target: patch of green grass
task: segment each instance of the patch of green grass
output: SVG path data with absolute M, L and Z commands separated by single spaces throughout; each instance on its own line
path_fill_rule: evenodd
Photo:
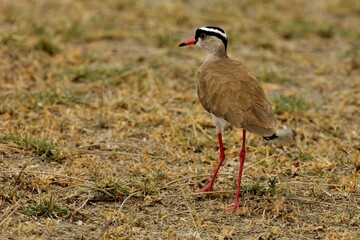
M 54 197 L 50 196 L 48 199 L 42 199 L 36 204 L 30 204 L 27 206 L 23 208 L 23 212 L 28 215 L 31 216 L 51 218 L 58 218 L 65 215 L 69 212 L 68 208 L 64 208 L 57 204 Z
M 128 77 L 129 75 L 136 74 L 139 70 L 132 67 L 127 66 L 121 67 L 96 67 L 86 66 L 81 69 L 69 70 L 62 72 L 56 74 L 56 76 L 61 76 L 63 75 L 70 76 L 72 82 L 78 83 L 82 83 L 101 82 L 101 81 L 109 83 L 112 85 L 118 85 L 122 81 Z
M 140 68 L 136 66 L 109 67 L 103 66 L 86 66 L 80 69 L 76 69 L 68 70 L 54 74 L 54 77 L 67 78 L 74 83 L 96 83 L 103 84 L 103 86 L 119 86 L 123 84 L 128 84 L 135 91 L 146 91 L 153 87 L 152 82 L 147 81 L 148 77 L 148 70 L 144 68 Z
M 12 32 L 8 32 L 0 33 L 0 43 L 1 45 L 5 45 L 11 47 L 12 52 L 11 53 L 12 56 L 16 57 L 16 61 L 17 60 L 23 55 L 23 53 L 27 47 L 26 46 L 25 41 L 22 40 L 22 38 L 21 34 L 17 33 L 14 31 Z
M 345 132 L 344 134 L 344 131 L 337 126 L 333 127 L 331 127 L 328 129 L 329 135 L 330 133 L 333 137 L 337 137 L 338 138 L 344 136 Z
M 112 120 L 107 113 L 103 113 L 105 112 L 103 111 L 102 110 L 96 119 L 96 121 L 95 126 L 101 129 L 109 129 L 111 127 L 112 121 Z
M 96 190 L 100 193 L 102 193 L 102 195 L 101 199 L 104 200 L 116 200 L 114 201 L 120 200 L 124 198 L 124 196 L 129 195 L 131 191 L 130 191 L 128 187 L 127 187 L 123 184 L 119 182 L 110 181 L 108 182 L 101 181 L 103 182 L 97 182 L 96 185 L 95 190 Z
M 277 188 L 276 190 L 277 186 L 276 183 L 277 185 L 278 181 L 276 177 L 272 177 L 274 178 L 270 178 L 268 181 L 268 192 L 272 195 L 270 196 L 274 196 L 276 194 Z
M 253 184 L 246 184 L 242 185 L 242 192 L 247 194 L 259 196 L 265 195 L 266 191 L 267 193 L 266 187 L 259 183 L 255 183 Z
M 159 169 L 155 169 L 153 173 L 153 177 L 154 181 L 158 184 L 163 180 L 166 179 L 166 174 L 164 173 Z
M 335 137 L 339 137 L 337 138 L 344 136 L 344 131 L 340 130 L 330 130 L 330 134 Z
M 297 152 L 291 157 L 293 160 L 304 161 L 309 161 L 313 160 L 314 157 L 312 155 L 305 152 L 301 150 Z
M 124 196 L 128 195 L 131 193 L 131 189 L 126 184 L 115 179 L 108 173 L 102 171 L 101 166 L 96 166 L 96 167 L 89 169 L 91 176 L 92 181 L 96 184 L 94 185 L 96 186 L 90 187 L 100 193 L 101 195 L 97 197 L 97 200 L 106 201 L 114 201 L 119 200 L 124 198 Z
M 263 184 L 257 182 L 253 184 L 244 184 L 241 186 L 242 192 L 246 194 L 258 196 L 269 195 L 273 196 L 276 194 L 277 186 L 277 182 L 278 182 L 276 177 L 272 178 L 271 177 L 268 181 L 268 186 L 264 186 Z
M 283 38 L 288 39 L 298 38 L 306 36 L 313 32 L 313 25 L 309 22 L 306 21 L 302 19 L 294 19 L 294 20 L 287 22 L 288 23 L 284 26 L 279 26 L 280 33 Z
M 280 22 L 276 22 L 273 24 L 274 30 L 278 32 L 283 38 L 288 39 L 302 38 L 311 35 L 315 35 L 322 38 L 327 39 L 331 38 L 341 30 L 337 29 L 333 26 L 327 23 L 315 22 L 310 22 L 301 18 L 297 18 L 282 24 Z
M 53 141 L 46 140 L 29 136 L 22 136 L 18 133 L 14 134 L 12 134 L 4 135 L 0 136 L 0 142 L 6 143 L 7 142 L 12 142 L 18 146 L 19 148 L 33 152 L 34 155 L 43 159 L 48 160 L 59 160 L 64 158 L 65 156 L 64 155 L 58 147 L 56 147 Z
M 5 143 L 11 141 L 11 136 L 9 135 L 1 135 L 0 138 L 0 143 Z
M 254 43 L 256 46 L 264 49 L 273 50 L 275 49 L 274 43 L 272 42 L 268 39 L 258 38 L 260 39 L 256 39 L 255 38 Z
M 181 41 L 172 34 L 166 33 L 162 34 L 155 34 L 150 37 L 155 41 L 157 47 L 159 47 L 174 46 L 174 42 L 175 44 Z
M 73 40 L 77 41 L 82 40 L 84 39 L 86 31 L 85 32 L 86 26 L 83 25 L 83 23 L 77 20 L 72 20 L 74 21 L 70 21 L 66 22 L 65 26 L 61 25 L 64 28 L 57 29 L 56 32 L 59 35 L 61 35 L 63 41 L 65 42 L 69 42 Z
M 25 100 L 26 104 L 29 108 L 46 106 L 51 105 L 56 105 L 60 104 L 68 106 L 70 106 L 75 104 L 79 104 L 83 103 L 80 98 L 76 97 L 68 90 L 64 90 L 60 91 L 59 89 L 51 88 L 43 92 L 41 92 L 33 93 L 25 97 Z
M 287 97 L 283 96 L 279 96 L 281 97 L 278 97 L 273 100 L 275 105 L 275 112 L 279 114 L 285 113 L 289 113 L 306 110 L 310 107 L 309 106 L 306 102 L 299 98 L 294 96 Z
M 159 191 L 157 187 L 161 181 L 167 177 L 159 170 L 157 168 L 150 176 L 143 178 L 133 178 L 130 183 L 126 183 L 120 182 L 108 176 L 101 169 L 99 165 L 97 167 L 90 169 L 92 181 L 96 182 L 95 183 L 95 187 L 90 187 L 95 190 L 99 193 L 101 193 L 101 195 L 97 197 L 97 200 L 106 201 L 112 201 L 124 199 L 124 196 L 128 195 L 135 191 L 135 192 L 139 192 L 145 197 L 151 195 L 153 195 Z
M 56 43 L 55 43 L 53 39 L 44 37 L 41 37 L 36 43 L 34 47 L 35 49 L 40 50 L 47 53 L 52 56 L 58 53 L 59 53 L 60 50 Z
M 316 31 L 316 34 L 322 38 L 332 38 L 335 34 L 335 30 L 333 26 L 329 25 L 321 25 L 323 26 L 319 26 Z
M 90 41 L 111 40 L 121 40 L 126 38 L 127 37 L 125 32 L 117 31 L 113 31 L 107 30 L 109 31 L 103 30 L 105 31 L 100 31 L 95 34 L 91 35 L 92 36 L 87 36 L 85 40 Z
M 9 45 L 14 43 L 15 41 L 14 37 L 12 33 L 5 33 L 7 34 L 2 33 L 0 36 L 0 43 L 5 45 Z
M 152 180 L 153 179 L 147 178 L 146 178 L 141 182 L 139 183 L 139 187 L 141 191 L 144 196 L 153 195 L 155 192 L 156 194 L 156 188 Z
M 32 19 L 30 19 L 28 25 L 29 23 L 28 27 L 29 35 L 37 36 L 42 37 L 48 37 L 51 35 L 53 35 L 50 30 L 49 26 L 48 25 L 47 27 L 45 23 L 41 23 Z
M 188 149 L 194 152 L 195 153 L 201 153 L 203 151 L 205 143 L 200 141 L 198 137 L 194 136 L 190 136 L 188 140 Z
M 119 11 L 124 11 L 133 9 L 140 6 L 137 6 L 136 2 L 135 2 L 131 0 L 124 0 L 120 1 L 110 2 L 109 4 L 111 8 L 116 10 Z
M 261 81 L 268 83 L 282 84 L 289 83 L 293 82 L 293 79 L 290 78 L 285 76 L 282 76 L 276 72 L 271 70 L 263 70 L 257 72 L 257 78 Z
M 131 181 L 133 192 L 135 191 L 141 193 L 143 197 L 153 195 L 159 192 L 158 186 L 160 181 L 166 177 L 159 171 L 157 170 L 150 175 L 145 177 L 137 178 L 133 178 Z

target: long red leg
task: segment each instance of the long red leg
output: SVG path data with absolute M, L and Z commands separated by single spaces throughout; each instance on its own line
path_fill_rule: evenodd
M 242 174 L 245 160 L 246 152 L 246 146 L 245 148 L 246 140 L 246 131 L 247 130 L 243 129 L 242 150 L 241 148 L 240 155 L 240 162 L 239 173 L 237 183 L 237 189 L 234 204 L 233 206 L 228 208 L 227 210 L 229 211 L 236 210 L 238 206 L 241 188 Z
M 203 188 L 199 189 L 198 192 L 209 192 L 214 191 L 213 186 L 215 180 L 218 172 L 225 158 L 225 155 L 223 146 L 222 137 L 221 133 L 218 133 L 219 151 L 220 152 L 219 155 L 220 155 L 218 164 L 215 170 L 214 171 L 213 175 L 210 182 Z

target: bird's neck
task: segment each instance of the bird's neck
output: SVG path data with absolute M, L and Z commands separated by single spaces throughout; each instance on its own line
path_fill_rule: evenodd
M 211 61 L 215 59 L 223 58 L 227 58 L 227 54 L 225 49 L 215 49 L 212 51 L 206 51 L 206 57 L 204 61 L 205 62 Z

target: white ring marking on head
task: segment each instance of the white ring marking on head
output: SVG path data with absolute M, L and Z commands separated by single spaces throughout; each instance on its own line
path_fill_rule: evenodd
M 227 40 L 227 36 L 226 33 L 224 33 L 217 29 L 209 28 L 205 27 L 201 27 L 198 29 L 210 32 L 214 32 L 219 34 L 226 38 Z

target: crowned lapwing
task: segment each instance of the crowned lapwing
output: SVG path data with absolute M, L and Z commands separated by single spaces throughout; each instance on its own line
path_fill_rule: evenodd
M 215 124 L 218 137 L 220 156 L 218 164 L 209 183 L 198 192 L 209 192 L 214 191 L 213 186 L 216 176 L 225 158 L 222 136 L 225 126 L 229 123 L 243 130 L 242 147 L 240 153 L 240 164 L 235 201 L 233 206 L 228 208 L 228 210 L 234 210 L 238 207 L 241 185 L 242 175 L 246 152 L 245 144 L 247 131 L 260 136 L 269 141 L 291 134 L 291 130 L 282 133 L 276 130 L 274 117 L 271 106 L 259 82 L 250 69 L 238 61 L 232 59 L 227 56 L 227 51 L 228 37 L 224 30 L 218 27 L 210 26 L 205 26 L 197 29 L 195 33 L 195 37 L 180 44 L 179 47 L 191 45 L 197 45 L 205 51 L 206 57 L 197 74 L 197 93 L 201 104 L 210 114 Z

